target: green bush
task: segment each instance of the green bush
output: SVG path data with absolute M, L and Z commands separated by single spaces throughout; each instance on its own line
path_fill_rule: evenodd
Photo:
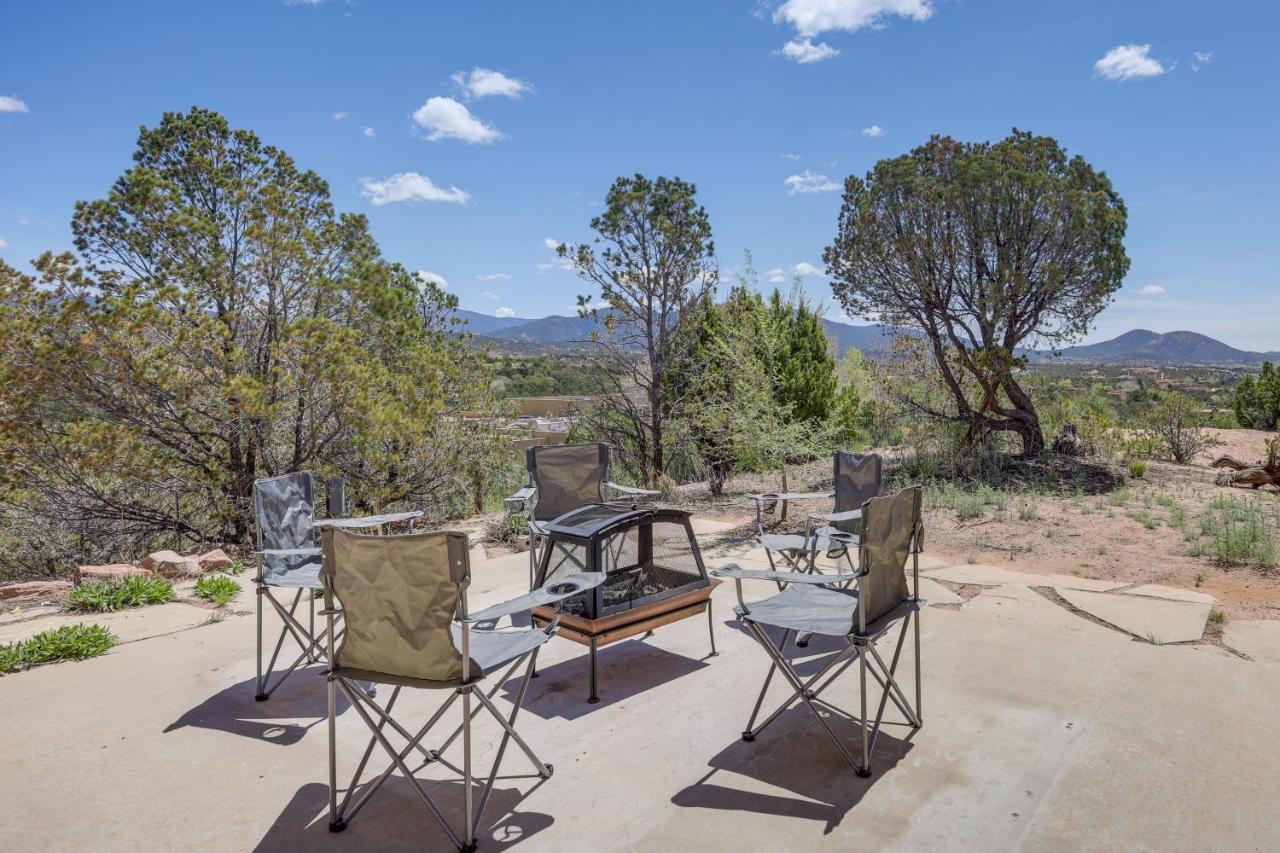
M 1261 501 L 1219 496 L 1210 502 L 1200 520 L 1200 535 L 1193 540 L 1191 552 L 1193 556 L 1206 557 L 1216 564 L 1227 566 L 1255 566 L 1261 568 L 1271 568 L 1277 565 L 1277 526 L 1280 521 L 1273 507 L 1269 513 Z
M 214 603 L 219 607 L 224 606 L 232 600 L 241 590 L 239 583 L 223 575 L 206 575 L 197 580 L 194 591 L 196 595 Z
M 1130 477 L 1135 479 L 1144 477 L 1147 469 L 1146 462 L 1139 460 L 1133 460 L 1128 463 L 1128 472 Z
M 116 643 L 116 638 L 109 630 L 98 625 L 79 625 L 66 626 L 41 632 L 25 640 L 8 644 L 0 645 L 0 673 L 9 673 L 60 660 L 81 660 L 99 655 L 110 649 Z
M 134 607 L 165 603 L 174 597 L 173 585 L 168 579 L 158 576 L 128 576 L 123 578 L 98 581 L 83 584 L 72 590 L 68 602 L 68 609 L 83 612 L 109 612 Z

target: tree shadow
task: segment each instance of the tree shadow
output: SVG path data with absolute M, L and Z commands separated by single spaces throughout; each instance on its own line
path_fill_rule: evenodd
M 639 641 L 623 641 L 601 648 L 598 653 L 597 672 L 599 704 L 588 704 L 589 654 L 583 654 L 538 670 L 538 677 L 532 680 L 523 706 L 525 710 L 544 719 L 562 718 L 572 720 L 623 701 L 650 689 L 708 667 L 708 662 L 675 654 Z M 514 678 L 503 687 L 508 701 L 514 701 L 522 679 Z
M 327 696 L 324 664 L 319 664 L 297 670 L 278 687 L 267 701 L 255 702 L 256 680 L 251 678 L 230 686 L 207 698 L 165 728 L 165 733 L 188 727 L 216 730 L 284 746 L 298 743 L 310 728 L 325 722 L 327 717 Z M 339 690 L 337 701 L 337 713 L 342 714 L 350 704 Z M 311 722 L 300 724 L 296 720 L 312 718 Z
M 912 748 L 913 729 L 902 739 L 882 728 L 876 740 L 871 760 L 872 775 L 868 778 L 858 778 L 805 706 L 796 706 L 783 713 L 753 742 L 736 741 L 709 759 L 710 772 L 672 797 L 672 802 L 679 807 L 742 811 L 822 822 L 824 835 L 830 833 L 867 792 L 903 759 Z M 860 742 L 860 727 L 853 718 L 823 710 L 824 718 L 849 751 L 857 756 Z M 734 775 L 743 776 L 785 793 L 767 793 L 735 786 Z
M 262 853 L 277 853 L 281 851 L 310 851 L 330 849 L 345 851 L 455 850 L 451 840 L 428 811 L 408 781 L 398 775 L 390 776 L 343 832 L 335 834 L 328 831 L 328 786 L 311 782 L 299 788 L 254 849 Z M 527 791 L 496 786 L 485 809 L 483 825 L 476 829 L 480 850 L 506 850 L 537 835 L 554 824 L 554 818 L 544 813 L 518 810 L 520 803 L 538 787 L 537 783 Z M 457 832 L 461 833 L 464 815 L 464 787 L 461 780 L 418 779 Z M 474 798 L 478 801 L 481 787 L 473 785 Z M 495 823 L 488 823 L 492 815 L 501 815 Z

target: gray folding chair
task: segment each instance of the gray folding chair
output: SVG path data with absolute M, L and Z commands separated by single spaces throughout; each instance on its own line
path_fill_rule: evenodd
M 862 533 L 856 544 L 860 562 L 856 571 L 834 575 L 820 575 L 789 571 L 752 571 L 729 565 L 712 574 L 734 578 L 739 604 L 734 611 L 773 661 L 742 737 L 751 742 L 770 724 L 799 700 L 809 709 L 838 750 L 860 777 L 870 776 L 870 756 L 880 729 L 887 701 L 891 699 L 913 729 L 922 726 L 919 611 L 925 604 L 918 595 L 918 555 L 922 549 L 921 490 L 914 486 L 891 496 L 872 498 L 864 503 L 860 517 Z M 812 676 L 803 679 L 783 652 L 790 637 L 800 632 L 841 638 L 846 644 Z M 824 691 L 855 661 L 859 665 L 861 710 L 856 717 L 821 698 Z M 895 677 L 906 634 L 914 623 L 915 703 L 911 705 Z M 831 727 L 823 713 L 857 720 L 861 730 L 861 760 L 856 760 Z M 781 672 L 793 693 L 759 725 L 755 724 L 775 672 Z M 748 604 L 742 597 L 742 579 L 781 581 L 785 586 L 778 595 Z M 874 644 L 898 622 L 901 626 L 891 662 L 887 665 Z M 868 717 L 868 671 L 883 689 L 873 723 Z M 835 530 L 829 537 L 853 547 L 855 536 Z M 912 588 L 909 592 L 904 569 L 909 555 L 912 559 Z M 765 631 L 766 627 L 782 628 L 781 639 L 775 644 Z
M 602 443 L 530 446 L 526 452 L 526 465 L 530 476 L 529 484 L 505 499 L 507 508 L 527 518 L 529 530 L 530 587 L 534 585 L 534 579 L 542 548 L 546 540 L 545 524 L 566 513 L 592 503 L 603 503 L 621 498 L 642 499 L 661 495 L 657 491 L 619 485 L 610 481 L 611 453 L 609 445 Z
M 817 553 L 841 547 L 833 543 L 829 535 L 832 531 L 842 531 L 856 536 L 860 528 L 859 519 L 862 505 L 869 498 L 878 496 L 881 488 L 882 460 L 878 454 L 859 454 L 846 451 L 838 451 L 833 454 L 833 490 L 829 492 L 795 493 L 769 493 L 750 496 L 756 503 L 757 535 L 773 570 L 778 568 L 775 555 L 787 568 L 814 572 Z M 769 533 L 765 526 L 765 516 L 771 514 L 777 506 L 791 501 L 820 499 L 826 497 L 835 499 L 832 513 L 811 513 L 808 517 L 808 527 L 804 534 Z
M 466 602 L 470 573 L 466 533 L 450 532 L 374 536 L 330 528 L 323 531 L 323 571 L 329 659 L 333 662 L 328 681 L 330 831 L 341 832 L 394 771 L 398 770 L 459 850 L 475 850 L 475 831 L 491 794 L 507 744 L 514 739 L 542 779 L 550 778 L 554 767 L 541 761 L 514 727 L 540 647 L 556 633 L 558 617 L 545 628 L 496 628 L 498 620 L 592 589 L 605 579 L 602 573 L 581 573 L 562 578 L 547 587 L 471 615 Z M 336 695 L 340 689 L 372 733 L 340 804 L 337 785 Z M 461 834 L 447 818 L 406 761 L 415 752 L 414 765 L 439 764 L 462 776 L 465 813 Z M 504 731 L 493 764 L 473 809 L 472 722 L 482 709 L 488 711 Z M 391 715 L 403 687 L 446 690 L 449 696 L 414 734 Z M 462 724 L 436 749 L 427 749 L 421 742 L 460 696 L 462 700 Z M 510 713 L 504 716 L 492 702 L 493 695 L 527 662 L 526 671 Z M 390 757 L 390 765 L 362 785 L 360 780 L 376 745 Z M 360 681 L 395 685 L 384 708 L 361 688 Z M 460 733 L 462 737 L 462 770 L 441 757 Z M 487 694 L 476 685 L 506 667 Z M 335 637 L 335 620 L 341 614 L 346 627 L 340 642 Z M 392 734 L 405 743 L 397 749 L 389 739 Z
M 315 632 L 314 591 L 321 588 L 320 573 L 322 554 L 316 537 L 319 527 L 329 525 L 360 529 L 379 529 L 394 523 L 407 522 L 411 528 L 421 511 L 352 518 L 315 519 L 315 482 L 311 472 L 303 471 L 255 481 L 253 490 L 257 548 L 256 605 L 257 628 L 255 700 L 264 701 L 300 664 L 318 662 L 324 654 L 324 639 Z M 263 635 L 264 601 L 270 604 L 284 622 L 265 670 Z M 302 651 L 273 683 L 269 683 L 287 637 L 293 638 Z M 331 513 L 345 510 L 341 480 L 333 477 L 328 484 L 328 508 Z M 288 605 L 276 598 L 272 590 L 293 590 L 293 599 Z M 300 622 L 298 609 L 306 598 L 307 626 Z

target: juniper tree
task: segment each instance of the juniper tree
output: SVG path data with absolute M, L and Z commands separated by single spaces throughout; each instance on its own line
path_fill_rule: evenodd
M 1017 131 L 997 143 L 964 143 L 938 135 L 908 154 L 881 161 L 864 177 L 847 178 L 835 240 L 823 255 L 835 294 L 848 313 L 923 334 L 950 404 L 942 406 L 923 400 L 908 401 L 927 416 L 967 424 L 974 439 L 999 430 L 1018 434 L 1025 454 L 1039 454 L 1046 446 L 1034 402 L 1019 381 L 1024 345 L 1058 347 L 1081 337 L 1121 284 L 1129 264 L 1123 245 L 1127 210 L 1108 178 L 1078 156 L 1070 157 L 1054 139 Z

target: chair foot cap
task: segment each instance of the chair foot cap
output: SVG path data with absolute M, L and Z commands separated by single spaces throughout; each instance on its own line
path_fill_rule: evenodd
M 599 696 L 588 697 L 587 702 L 589 704 L 596 704 L 600 702 Z
M 254 695 L 255 701 L 260 702 L 265 701 L 269 698 L 269 694 L 259 693 Z
M 544 765 L 544 778 L 550 778 L 554 773 L 554 764 L 548 763 Z
M 799 640 L 794 644 L 800 648 L 807 648 L 809 644 L 809 640 Z
M 343 831 L 347 828 L 347 822 L 344 820 L 340 820 L 335 822 L 332 821 L 328 824 L 328 828 L 331 833 L 339 833 Z
M 460 853 L 474 853 L 477 848 L 477 841 L 473 839 L 460 847 L 459 848 Z
M 868 778 L 873 774 L 869 768 L 858 768 L 855 772 L 858 777 L 863 778 Z
M 744 731 L 741 735 L 741 740 L 748 742 L 752 742 L 756 739 L 756 735 L 749 731 Z

